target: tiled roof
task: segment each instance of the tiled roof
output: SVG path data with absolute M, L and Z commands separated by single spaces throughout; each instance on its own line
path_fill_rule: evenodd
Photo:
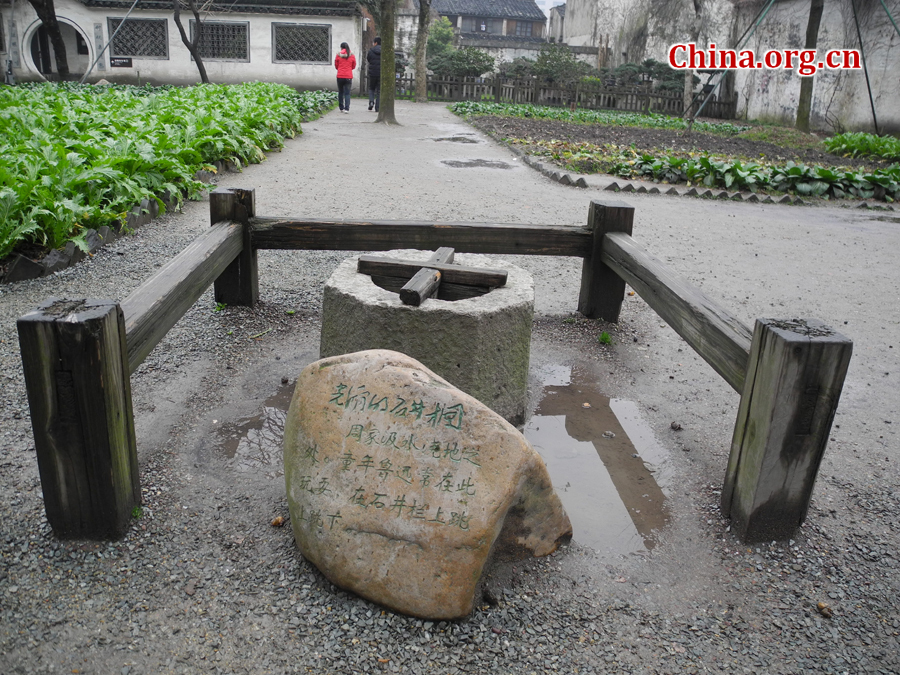
M 442 15 L 451 15 L 474 16 L 488 18 L 502 18 L 546 22 L 546 17 L 534 0 L 432 0 L 432 9 Z
M 459 33 L 461 46 L 475 46 L 472 42 L 488 43 L 529 43 L 546 44 L 546 39 L 542 37 L 530 36 L 502 35 L 476 32 L 463 32 Z M 489 46 L 498 46 L 497 44 L 493 44 Z
M 211 4 L 203 6 L 205 11 L 224 13 L 274 14 L 313 16 L 352 16 L 358 13 L 358 3 L 352 0 L 212 0 Z M 128 9 L 132 4 L 131 0 L 80 0 L 87 7 Z M 135 9 L 142 10 L 172 11 L 172 0 L 139 0 Z M 182 11 L 191 14 L 183 4 Z
M 566 7 L 565 3 L 560 5 L 558 5 L 551 8 L 551 11 L 556 10 L 556 11 L 560 16 L 565 17 Z

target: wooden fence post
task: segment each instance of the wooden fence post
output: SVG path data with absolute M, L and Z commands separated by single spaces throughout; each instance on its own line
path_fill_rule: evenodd
M 731 517 L 738 536 L 747 543 L 789 538 L 805 519 L 816 476 L 828 439 L 852 351 L 852 342 L 814 319 L 784 321 L 758 318 L 754 330 L 748 368 L 736 423 L 721 501 L 723 514 Z
M 578 307 L 578 311 L 588 318 L 597 319 L 613 322 L 617 321 L 625 293 L 625 281 L 614 271 L 601 261 L 604 235 L 608 232 L 622 232 L 631 236 L 633 226 L 634 208 L 623 202 L 606 202 L 592 201 L 589 208 L 588 226 L 593 236 L 591 253 L 584 258 Z
M 47 518 L 55 533 L 62 537 L 101 539 L 120 537 L 127 530 L 134 507 L 140 503 L 139 477 L 123 313 L 118 304 L 111 300 L 60 300 L 51 298 L 17 321 L 23 366 Z
M 218 188 L 210 194 L 210 216 L 211 225 L 227 220 L 239 222 L 244 226 L 243 249 L 221 275 L 214 281 L 214 296 L 217 303 L 241 306 L 253 306 L 257 303 L 259 295 L 258 278 L 257 253 L 252 244 L 249 219 L 255 216 L 255 190 L 232 188 Z

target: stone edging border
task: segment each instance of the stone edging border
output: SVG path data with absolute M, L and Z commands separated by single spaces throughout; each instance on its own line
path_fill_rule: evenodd
M 128 232 L 149 223 L 159 215 L 159 205 L 156 200 L 145 198 L 127 213 L 124 225 L 120 223 L 118 227 L 103 226 L 96 230 L 88 229 L 85 236 L 89 251 L 84 251 L 69 241 L 63 248 L 51 250 L 39 261 L 20 254 L 14 254 L 0 283 L 13 283 L 47 276 L 72 266 Z M 197 171 L 194 175 L 195 180 L 208 183 L 216 176 L 233 169 L 233 163 L 221 160 L 214 163 L 217 173 L 204 170 Z M 171 211 L 176 202 L 172 195 L 166 193 L 159 196 L 167 211 Z
M 805 200 L 797 196 L 787 194 L 777 197 L 749 192 L 733 192 L 725 190 L 693 187 L 687 188 L 677 188 L 673 186 L 665 189 L 658 184 L 647 185 L 640 182 L 619 182 L 613 181 L 600 189 L 608 191 L 642 194 L 664 194 L 670 196 L 681 196 L 723 200 L 741 201 L 751 203 L 815 206 L 825 202 Z M 521 158 L 524 163 L 549 178 L 563 185 L 581 188 L 590 188 L 585 177 L 575 175 L 551 168 L 515 146 L 504 143 L 512 153 Z M 874 203 L 863 201 L 858 203 L 841 204 L 841 208 L 854 208 L 889 211 L 898 210 L 892 205 L 878 202 Z M 493 134 L 489 134 L 494 140 L 499 140 Z

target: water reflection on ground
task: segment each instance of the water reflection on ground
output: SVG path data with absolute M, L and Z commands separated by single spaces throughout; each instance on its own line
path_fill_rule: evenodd
M 578 369 L 552 365 L 541 373 L 545 386 L 542 400 L 523 432 L 545 460 L 553 483 L 572 521 L 575 541 L 598 551 L 612 553 L 633 553 L 650 550 L 654 547 L 658 533 L 665 525 L 669 517 L 665 496 L 657 480 L 658 468 L 665 458 L 665 452 L 639 414 L 637 405 L 632 402 L 610 398 L 599 393 L 596 384 L 585 379 Z

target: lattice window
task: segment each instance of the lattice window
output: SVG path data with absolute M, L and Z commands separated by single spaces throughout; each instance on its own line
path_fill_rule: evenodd
M 278 63 L 295 62 L 330 63 L 331 43 L 330 25 L 323 25 L 272 23 L 273 61 Z
M 515 34 L 518 36 L 532 36 L 532 22 L 526 22 L 520 21 L 516 23 L 516 29 Z
M 110 46 L 110 56 L 115 57 L 129 57 L 163 59 L 169 59 L 167 19 L 138 19 L 130 18 L 126 21 L 120 18 L 108 18 L 108 33 L 111 37 L 121 24 L 121 28 Z
M 199 46 L 200 55 L 203 59 L 216 60 L 224 60 L 249 62 L 249 24 L 245 22 L 231 22 L 203 21 Z M 195 35 L 196 21 L 190 20 L 191 39 Z

